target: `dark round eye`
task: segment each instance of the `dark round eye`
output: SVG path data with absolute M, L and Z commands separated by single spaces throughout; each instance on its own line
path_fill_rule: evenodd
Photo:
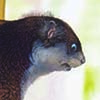
M 74 42 L 71 46 L 71 50 L 72 52 L 76 52 L 77 50 L 77 46 Z

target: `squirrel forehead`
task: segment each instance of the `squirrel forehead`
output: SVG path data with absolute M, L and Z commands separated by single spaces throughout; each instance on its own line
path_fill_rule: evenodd
M 79 40 L 77 36 L 73 30 L 68 23 L 67 23 L 60 19 L 52 17 L 48 17 L 46 18 L 50 21 L 54 21 L 56 25 L 55 27 L 56 29 L 56 34 L 57 36 L 61 36 L 62 38 L 66 39 L 66 42 L 68 40 L 70 42 L 79 42 Z

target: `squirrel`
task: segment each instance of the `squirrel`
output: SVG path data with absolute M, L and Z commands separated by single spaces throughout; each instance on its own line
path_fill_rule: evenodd
M 60 19 L 53 16 L 38 16 L 33 15 L 35 16 L 30 16 L 16 20 L 8 21 L 10 20 L 0 20 L 1 24 L 0 25 L 0 100 L 23 100 L 26 92 L 29 86 L 39 77 L 46 74 L 56 71 L 68 71 L 72 69 L 70 68 L 74 68 L 81 65 L 81 64 L 85 63 L 85 57 L 82 50 L 81 44 L 79 39 L 73 30 L 67 23 Z

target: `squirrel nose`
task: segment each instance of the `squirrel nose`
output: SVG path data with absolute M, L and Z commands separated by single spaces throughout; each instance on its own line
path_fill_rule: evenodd
M 84 56 L 82 60 L 81 58 L 81 62 L 82 64 L 85 63 L 85 58 Z

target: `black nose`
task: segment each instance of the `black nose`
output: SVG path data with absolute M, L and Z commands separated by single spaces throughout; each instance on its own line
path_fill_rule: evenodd
M 82 64 L 85 63 L 85 58 L 84 56 L 82 60 L 81 58 L 81 62 Z

